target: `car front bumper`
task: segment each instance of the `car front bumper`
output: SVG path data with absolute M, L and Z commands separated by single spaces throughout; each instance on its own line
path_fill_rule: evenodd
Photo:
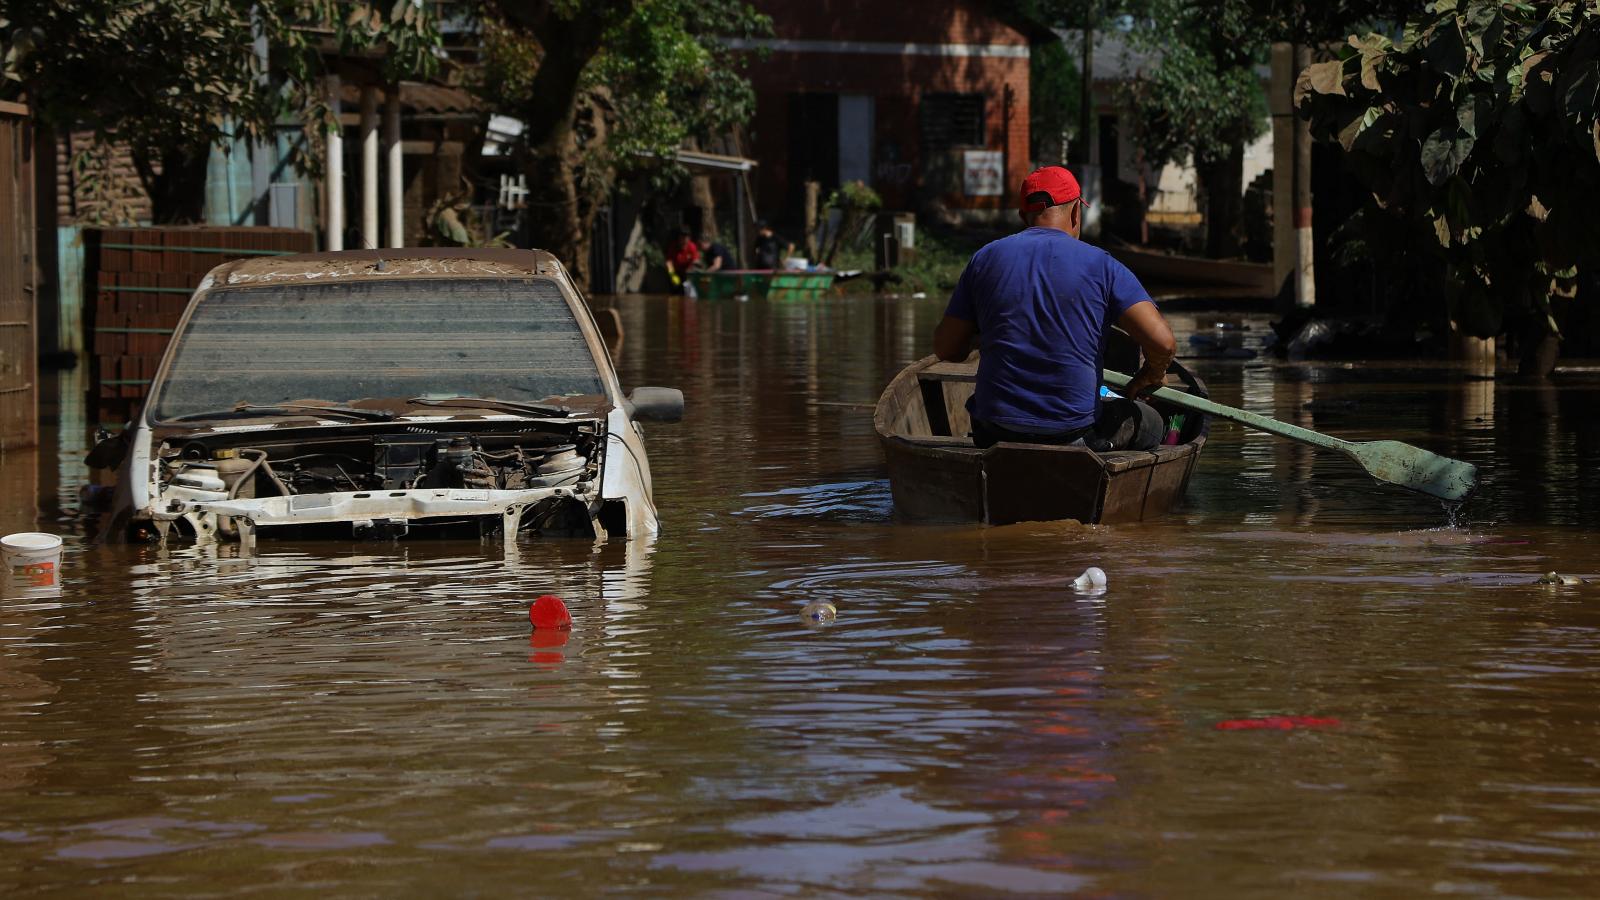
M 186 520 L 199 540 L 213 539 L 219 531 L 248 535 L 262 528 L 349 522 L 359 535 L 364 528 L 393 529 L 417 520 L 473 518 L 498 518 L 507 535 L 515 535 L 525 512 L 546 501 L 576 502 L 592 509 L 600 502 L 597 490 L 581 486 L 539 488 L 522 490 L 426 489 L 324 493 L 242 499 L 198 499 L 164 498 L 151 513 L 151 520 L 163 531 L 179 520 Z

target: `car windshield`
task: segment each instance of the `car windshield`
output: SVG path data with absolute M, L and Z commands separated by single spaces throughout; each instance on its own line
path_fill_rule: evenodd
M 598 367 L 559 286 L 549 278 L 459 280 L 425 279 L 218 288 L 205 296 L 176 340 L 175 354 L 159 393 L 156 419 L 168 420 L 243 404 L 269 406 L 310 399 L 344 404 L 362 398 L 473 397 L 526 402 L 605 393 Z

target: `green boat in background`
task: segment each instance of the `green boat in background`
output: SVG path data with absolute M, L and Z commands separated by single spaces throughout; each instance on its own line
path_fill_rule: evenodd
M 722 270 L 714 272 L 700 271 L 690 273 L 689 278 L 699 298 L 708 300 L 729 299 L 740 297 L 767 297 L 771 299 L 813 299 L 821 296 L 832 288 L 838 273 L 831 271 L 789 270 Z

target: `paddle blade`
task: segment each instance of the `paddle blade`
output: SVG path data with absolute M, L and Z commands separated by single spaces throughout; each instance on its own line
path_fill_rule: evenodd
M 1376 479 L 1426 494 L 1448 502 L 1463 502 L 1477 487 L 1477 470 L 1475 466 L 1396 441 L 1375 441 L 1350 444 L 1345 451 Z

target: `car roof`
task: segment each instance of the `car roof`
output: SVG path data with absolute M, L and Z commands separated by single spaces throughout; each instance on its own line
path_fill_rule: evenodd
M 394 248 L 383 250 L 358 250 L 257 257 L 226 263 L 213 269 L 202 288 L 300 281 L 326 282 L 347 279 L 394 278 L 466 278 L 543 276 L 566 280 L 566 273 L 554 255 L 545 251 L 503 248 Z

